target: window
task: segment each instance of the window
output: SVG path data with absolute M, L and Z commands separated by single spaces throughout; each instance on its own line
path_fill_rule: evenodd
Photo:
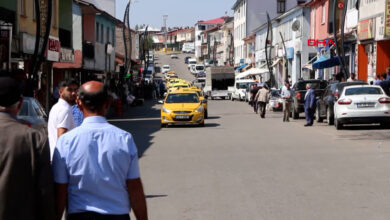
M 22 16 L 26 16 L 26 1 L 24 0 L 20 0 L 20 15 Z
M 110 29 L 108 26 L 106 29 L 106 43 L 111 43 L 111 42 L 110 35 L 111 37 L 110 33 Z
M 322 6 L 322 14 L 321 23 L 322 25 L 325 24 L 325 21 L 326 17 L 325 19 L 326 15 L 326 7 L 325 2 Z
M 100 24 L 100 42 L 103 43 L 104 43 L 104 28 L 103 24 Z
M 96 23 L 96 42 L 99 42 L 100 30 L 100 25 L 97 21 Z
M 286 1 L 284 0 L 277 0 L 277 13 L 284 13 L 286 8 Z

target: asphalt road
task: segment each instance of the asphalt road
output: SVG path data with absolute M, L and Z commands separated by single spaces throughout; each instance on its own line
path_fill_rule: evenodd
M 141 173 L 147 198 L 150 219 L 175 220 L 219 220 L 296 219 L 301 220 L 328 219 L 390 219 L 390 130 L 381 129 L 376 126 L 348 127 L 344 130 L 338 131 L 332 126 L 317 123 L 312 127 L 303 127 L 304 119 L 294 120 L 289 123 L 283 123 L 281 112 L 267 112 L 266 118 L 262 119 L 252 111 L 247 103 L 217 100 L 209 101 L 209 117 L 204 128 L 183 126 L 160 129 L 160 105 L 149 101 L 142 107 L 131 108 L 122 119 L 110 120 L 114 124 L 132 133 L 139 150 Z M 180 59 L 172 60 L 164 55 L 159 55 L 158 65 L 168 64 L 184 79 L 193 79 L 183 62 L 184 56 L 180 54 Z

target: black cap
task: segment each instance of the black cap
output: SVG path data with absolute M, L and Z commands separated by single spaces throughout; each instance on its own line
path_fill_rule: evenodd
M 0 106 L 4 107 L 8 107 L 16 103 L 21 97 L 21 92 L 20 85 L 17 80 L 14 79 L 10 77 L 0 77 Z

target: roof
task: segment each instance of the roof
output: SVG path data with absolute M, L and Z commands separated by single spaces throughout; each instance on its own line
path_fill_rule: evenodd
M 229 18 L 228 16 L 225 16 L 221 17 L 209 20 L 204 21 L 202 20 L 199 21 L 195 24 L 223 24 L 225 23 L 225 19 Z
M 116 24 L 123 23 L 123 22 L 118 19 L 114 17 L 110 14 L 105 11 L 101 10 L 95 6 L 95 5 L 85 1 L 81 0 L 74 0 L 76 3 L 91 7 L 97 12 L 104 16 L 109 18 L 115 22 Z

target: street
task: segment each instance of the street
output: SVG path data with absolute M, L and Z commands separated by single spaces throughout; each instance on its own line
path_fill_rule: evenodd
M 303 113 L 300 120 L 293 120 L 289 123 L 282 123 L 282 112 L 267 112 L 265 119 L 260 119 L 246 102 L 223 100 L 209 100 L 209 116 L 203 128 L 192 126 L 171 126 L 167 128 L 160 128 L 160 105 L 152 101 L 147 101 L 144 106 L 131 108 L 122 118 L 112 119 L 111 123 L 129 132 L 134 136 L 140 157 L 140 170 L 146 194 L 150 219 L 177 220 L 210 220 L 299 219 L 388 219 L 390 202 L 390 135 L 389 130 L 374 126 L 349 126 L 338 132 L 334 126 L 328 126 L 324 123 L 315 123 L 313 127 L 304 127 Z M 158 54 L 157 66 L 168 64 L 182 78 L 189 80 L 194 79 L 184 63 L 185 54 L 180 54 L 178 59 L 172 60 L 168 55 Z

